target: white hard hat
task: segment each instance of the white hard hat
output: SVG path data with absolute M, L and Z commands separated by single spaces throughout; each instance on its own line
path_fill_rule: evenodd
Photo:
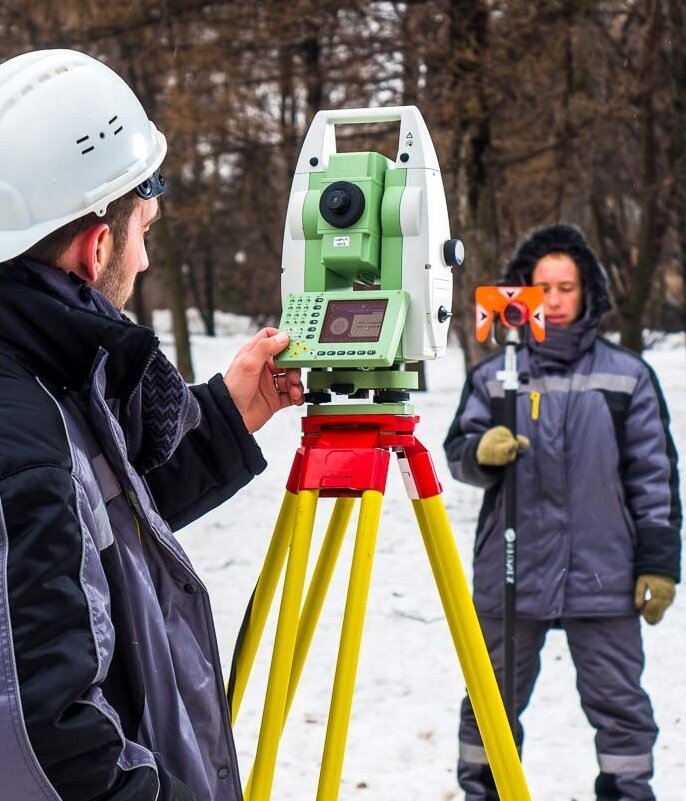
M 18 255 L 66 223 L 92 212 L 103 216 L 108 204 L 142 183 L 156 172 L 166 153 L 166 140 L 149 119 L 134 93 L 122 78 L 102 63 L 84 54 L 69 50 L 42 50 L 20 55 L 0 65 L 0 263 Z

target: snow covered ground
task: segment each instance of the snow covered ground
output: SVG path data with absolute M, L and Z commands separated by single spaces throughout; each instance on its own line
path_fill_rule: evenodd
M 391 465 L 379 534 L 340 796 L 342 801 L 444 801 L 461 798 L 455 780 L 458 710 L 463 691 L 463 681 L 414 518 L 396 466 Z M 301 410 L 289 409 L 276 417 L 256 436 L 269 463 L 267 470 L 227 504 L 180 532 L 180 539 L 210 590 L 226 676 L 243 612 L 260 570 L 284 492 L 284 486 L 300 436 Z M 593 782 L 597 770 L 591 730 L 580 710 L 571 663 L 562 632 L 551 632 L 544 650 L 542 670 L 531 705 L 522 719 L 525 727 L 524 768 L 533 801 L 594 801 Z M 353 534 L 351 527 L 281 743 L 272 797 L 281 801 L 302 801 L 315 798 Z M 644 684 L 651 696 L 661 733 L 656 748 L 655 792 L 659 801 L 682 801 L 686 796 L 686 589 L 680 587 L 673 607 L 658 627 L 643 626 L 647 661 Z M 453 346 L 444 360 L 428 364 L 429 392 L 413 396 L 421 420 L 416 434 L 432 453 L 444 491 L 444 499 L 467 576 L 481 492 L 451 480 L 440 445 L 455 411 L 464 376 L 460 352 Z M 645 356 L 658 372 L 671 412 L 673 433 L 681 455 L 686 450 L 686 354 L 682 336 L 672 336 Z M 243 780 L 247 779 L 257 741 L 273 630 L 273 620 L 257 659 L 235 729 Z M 247 335 L 244 331 L 216 338 L 193 336 L 193 350 L 198 382 L 225 368 Z M 319 502 L 315 545 L 328 518 L 332 501 Z M 168 351 L 173 351 L 168 335 L 161 335 Z M 682 498 L 686 485 L 682 468 Z

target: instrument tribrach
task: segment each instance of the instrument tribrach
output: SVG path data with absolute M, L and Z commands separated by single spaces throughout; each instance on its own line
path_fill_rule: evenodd
M 407 364 L 445 355 L 452 296 L 451 267 L 463 262 L 463 243 L 450 237 L 445 196 L 436 154 L 425 124 L 415 106 L 318 112 L 307 134 L 295 172 L 285 226 L 282 271 L 283 330 L 290 332 L 290 346 L 275 360 L 280 367 L 307 367 L 307 412 L 303 418 L 301 446 L 296 451 L 277 524 L 237 644 L 228 695 L 234 724 L 284 564 L 286 568 L 255 762 L 244 792 L 246 801 L 270 801 L 279 743 L 356 499 L 361 501 L 316 801 L 335 801 L 338 797 L 375 545 L 391 450 L 397 456 L 454 643 L 501 801 L 529 801 L 528 790 L 446 513 L 431 456 L 413 434 L 418 420 L 409 401 L 409 391 L 416 388 L 417 373 L 404 369 Z M 400 121 L 399 150 L 394 162 L 377 153 L 336 153 L 335 125 Z M 307 567 L 318 498 L 336 498 L 304 601 Z M 342 402 L 331 402 L 334 395 L 346 396 Z

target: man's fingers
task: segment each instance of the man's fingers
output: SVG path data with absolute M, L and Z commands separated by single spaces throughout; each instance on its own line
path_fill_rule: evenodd
M 289 389 L 289 393 L 290 403 L 293 405 L 302 405 L 304 402 L 304 389 L 301 383 L 297 385 L 290 385 Z
M 274 336 L 279 333 L 279 329 L 272 327 L 264 327 L 254 334 L 247 344 L 254 346 L 264 339 L 270 338 Z
M 236 367 L 240 370 L 253 374 L 259 374 L 266 365 L 271 373 L 277 372 L 274 363 L 274 357 L 287 346 L 289 339 L 288 334 L 273 328 L 264 328 L 239 349 L 229 369 Z
M 286 344 L 288 341 L 288 334 L 279 331 L 279 329 L 272 327 L 266 327 L 261 329 L 246 342 L 241 347 L 237 352 L 237 354 L 249 354 L 256 348 L 263 347 L 261 343 L 268 339 L 274 338 L 277 334 L 282 333 L 286 336 Z M 285 347 L 285 343 L 281 348 Z M 276 353 L 281 352 L 277 350 Z
M 261 348 L 271 355 L 275 355 L 281 352 L 287 345 L 289 341 L 289 335 L 285 332 L 272 328 L 268 328 L 258 332 L 256 346 Z
M 276 329 L 264 329 L 257 334 L 245 345 L 238 352 L 243 358 L 260 365 L 271 362 L 273 367 L 273 357 L 279 354 L 288 345 L 289 339 L 288 334 L 284 332 L 280 332 Z M 265 333 L 270 330 L 276 331 L 271 336 Z
M 300 405 L 303 401 L 304 390 L 300 378 L 300 370 L 289 370 L 285 372 L 274 374 L 273 379 L 276 390 L 281 395 L 280 402 L 287 405 Z
M 273 378 L 280 391 L 288 391 L 290 387 L 301 386 L 301 373 L 300 369 L 275 370 L 273 372 Z
M 289 393 L 289 381 L 288 377 L 286 373 L 278 373 L 273 375 L 273 380 L 278 392 Z

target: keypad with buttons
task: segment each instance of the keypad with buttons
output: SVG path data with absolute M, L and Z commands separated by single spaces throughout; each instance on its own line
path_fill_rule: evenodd
M 322 296 L 314 296 L 310 294 L 290 295 L 281 322 L 281 328 L 289 333 L 291 340 L 298 340 L 305 337 L 306 331 L 311 333 L 317 330 L 317 320 L 313 316 L 314 307 L 321 309 Z
M 281 319 L 280 328 L 289 333 L 290 339 L 289 347 L 286 352 L 290 357 L 308 357 L 315 354 L 310 348 L 315 344 L 316 334 L 320 320 L 321 312 L 324 296 L 307 293 L 289 296 L 288 302 Z M 324 355 L 324 352 L 317 352 L 317 355 Z
M 325 293 L 313 292 L 292 293 L 288 295 L 278 328 L 290 334 L 289 346 L 275 360 L 278 366 L 284 368 L 293 366 L 372 369 L 391 366 L 399 353 L 401 335 L 409 304 L 409 296 L 403 290 L 388 290 L 360 293 L 343 290 Z M 357 303 L 361 310 L 358 316 L 347 310 L 333 312 L 331 304 Z M 370 341 L 361 341 L 360 331 L 370 333 Z M 373 311 L 368 312 L 364 305 L 368 302 Z M 364 320 L 366 313 L 370 320 Z

